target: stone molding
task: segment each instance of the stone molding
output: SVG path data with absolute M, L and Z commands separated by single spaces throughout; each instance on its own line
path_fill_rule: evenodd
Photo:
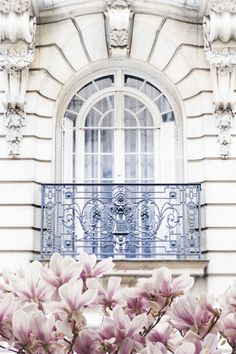
M 220 146 L 220 153 L 223 158 L 227 158 L 230 153 L 231 136 L 230 129 L 232 126 L 235 113 L 235 97 L 234 93 L 235 79 L 236 51 L 236 28 L 235 24 L 236 20 L 236 0 L 211 0 L 209 6 L 209 16 L 204 17 L 203 23 L 204 39 L 204 48 L 206 57 L 210 64 L 211 73 L 213 81 L 213 94 L 214 114 L 216 118 L 216 125 L 220 130 L 218 138 Z
M 34 57 L 35 45 L 36 19 L 33 13 L 30 0 L 0 0 L 0 67 L 3 71 L 4 75 L 4 89 L 5 93 L 3 101 L 5 125 L 7 129 L 6 139 L 9 145 L 8 154 L 13 157 L 19 156 L 21 152 L 20 144 L 23 139 L 22 128 L 25 124 L 26 117 L 25 108 L 27 80 L 28 80 L 28 71 Z
M 132 0 L 106 0 L 106 8 L 104 13 L 105 19 L 106 37 L 107 43 L 108 53 L 110 57 L 120 57 L 124 58 L 129 56 L 132 34 L 134 13 L 132 9 Z

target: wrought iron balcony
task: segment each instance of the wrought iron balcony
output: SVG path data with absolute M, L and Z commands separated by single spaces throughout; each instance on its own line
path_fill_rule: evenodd
M 41 259 L 47 259 L 55 252 L 76 257 L 82 250 L 95 255 L 100 259 L 111 256 L 115 259 L 183 259 L 200 258 L 201 229 L 200 214 L 200 184 L 85 184 L 43 184 L 42 188 L 41 231 Z

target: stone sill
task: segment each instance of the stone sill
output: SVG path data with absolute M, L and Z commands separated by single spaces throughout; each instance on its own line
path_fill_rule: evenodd
M 167 267 L 175 277 L 176 276 L 186 272 L 190 273 L 191 275 L 204 277 L 206 269 L 208 264 L 209 260 L 194 260 L 114 260 L 115 266 L 115 270 L 106 275 L 107 276 L 115 275 L 120 276 L 148 277 L 152 275 L 152 271 L 161 267 Z

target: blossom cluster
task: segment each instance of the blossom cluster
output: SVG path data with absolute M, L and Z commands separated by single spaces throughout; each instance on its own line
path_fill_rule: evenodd
M 193 287 L 194 279 L 186 273 L 173 279 L 170 272 L 166 267 L 153 271 L 151 278 L 139 279 L 135 287 L 129 288 L 122 287 L 121 278 L 115 275 L 104 281 L 104 274 L 111 272 L 114 267 L 112 260 L 108 259 L 97 262 L 95 255 L 81 253 L 79 261 L 55 253 L 47 266 L 36 261 L 30 264 L 27 269 L 20 269 L 16 272 L 4 271 L 0 285 L 0 348 L 16 353 L 35 354 L 144 354 L 220 354 L 224 345 L 227 345 L 231 353 L 236 353 L 236 285 L 229 288 L 217 301 L 212 297 L 202 294 L 198 297 L 193 296 L 189 290 Z M 101 316 L 101 323 L 97 326 L 89 326 L 85 316 L 87 311 Z

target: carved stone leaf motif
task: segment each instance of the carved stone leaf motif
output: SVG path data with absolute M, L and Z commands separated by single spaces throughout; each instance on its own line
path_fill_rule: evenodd
M 0 66 L 3 70 L 10 71 L 10 70 L 19 71 L 29 67 L 33 60 L 33 53 L 27 53 L 27 55 L 20 57 L 22 56 L 8 56 L 10 57 L 0 55 Z
M 107 4 L 108 8 L 115 9 L 124 9 L 130 7 L 132 3 L 132 0 L 107 0 L 106 2 L 106 6 Z
M 19 109 L 8 109 L 6 113 L 5 114 L 5 124 L 8 129 L 7 135 L 6 136 L 6 140 L 9 144 L 9 148 L 8 153 L 12 156 L 16 156 L 20 155 L 20 143 L 23 139 L 23 136 L 21 130 L 22 127 L 25 126 L 25 113 L 23 110 Z
M 210 9 L 211 9 L 216 12 L 225 12 L 236 13 L 236 0 L 212 0 L 210 3 Z
M 233 50 L 226 48 L 223 48 L 213 51 L 209 49 L 205 51 L 206 56 L 210 63 L 215 66 L 220 67 L 222 67 L 221 66 L 230 68 L 230 71 L 232 71 L 233 67 L 236 63 L 236 51 L 232 49 Z
M 19 109 L 8 109 L 8 110 L 5 114 L 5 124 L 7 128 L 22 128 L 24 125 L 25 127 L 25 113 L 23 110 Z
M 119 29 L 115 29 L 111 31 L 110 36 L 110 45 L 113 47 L 124 47 L 128 46 L 128 31 L 124 29 L 118 30 Z
M 0 11 L 7 14 L 10 13 L 11 9 L 11 1 L 9 0 L 0 0 Z
M 30 8 L 30 1 L 28 0 L 13 0 L 13 10 L 18 13 L 20 13 L 24 12 Z
M 217 121 L 216 126 L 221 129 L 225 129 L 224 130 L 232 128 L 233 122 L 233 114 L 232 110 L 219 110 L 215 112 Z
M 8 14 L 12 11 L 16 12 L 17 13 L 21 13 L 27 11 L 30 7 L 30 0 L 0 0 L 0 11 L 6 14 Z

